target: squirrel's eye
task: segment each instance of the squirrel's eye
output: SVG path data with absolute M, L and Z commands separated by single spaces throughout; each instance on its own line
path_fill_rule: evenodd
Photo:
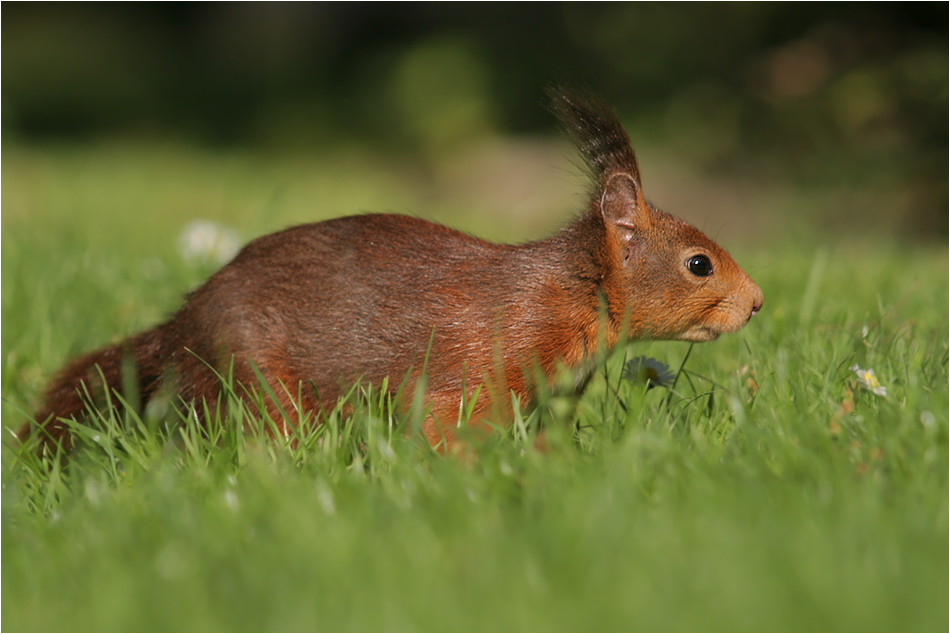
M 700 254 L 691 256 L 687 261 L 686 265 L 690 272 L 696 276 L 703 277 L 711 275 L 713 271 L 713 267 L 711 261 L 707 256 Z

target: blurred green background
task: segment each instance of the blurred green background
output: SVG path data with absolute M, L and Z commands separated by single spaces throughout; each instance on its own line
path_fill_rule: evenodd
M 637 148 L 648 193 L 657 204 L 711 232 L 759 242 L 789 235 L 834 242 L 895 235 L 902 242 L 947 242 L 947 9 L 944 3 L 765 3 L 703 4 L 585 3 L 429 4 L 239 3 L 97 4 L 5 3 L 2 14 L 2 120 L 4 148 L 176 143 L 212 152 L 248 152 L 266 157 L 301 154 L 409 161 L 416 170 L 398 177 L 423 193 L 411 212 L 437 216 L 461 198 L 492 213 L 519 210 L 548 229 L 579 205 L 577 172 L 568 176 L 570 151 L 556 142 L 556 126 L 543 107 L 543 86 L 551 81 L 585 86 L 615 106 L 627 123 Z

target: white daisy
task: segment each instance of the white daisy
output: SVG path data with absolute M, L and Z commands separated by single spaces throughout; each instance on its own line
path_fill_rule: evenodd
M 873 369 L 864 369 L 855 364 L 849 368 L 856 374 L 861 384 L 870 391 L 880 396 L 887 396 L 887 388 L 881 384 L 875 374 Z

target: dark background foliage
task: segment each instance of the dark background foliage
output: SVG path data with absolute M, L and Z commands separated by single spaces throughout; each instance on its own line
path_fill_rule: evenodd
M 211 147 L 244 147 L 283 151 L 306 148 L 328 150 L 358 138 L 378 149 L 433 157 L 485 135 L 548 134 L 553 128 L 543 105 L 542 87 L 551 81 L 585 85 L 611 103 L 634 125 L 637 140 L 666 144 L 711 174 L 782 182 L 808 188 L 836 187 L 864 192 L 847 222 L 875 222 L 883 214 L 900 215 L 899 230 L 909 237 L 947 239 L 947 5 L 943 3 L 714 3 L 692 4 L 608 3 L 208 3 L 5 3 L 2 12 L 2 120 L 5 141 L 18 143 L 79 142 L 106 137 L 175 138 Z

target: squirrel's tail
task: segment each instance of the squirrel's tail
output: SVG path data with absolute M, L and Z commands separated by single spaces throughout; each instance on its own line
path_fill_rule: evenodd
M 57 445 L 68 451 L 72 444 L 69 428 L 63 419 L 81 419 L 90 407 L 103 406 L 107 401 L 120 408 L 122 406 L 114 396 L 118 392 L 130 406 L 144 407 L 159 385 L 164 369 L 164 350 L 169 349 L 162 341 L 168 325 L 162 325 L 123 341 L 89 353 L 71 362 L 58 373 L 45 392 L 41 405 L 30 422 L 25 423 L 18 433 L 21 442 L 35 436 L 39 450 L 49 449 L 54 451 Z

